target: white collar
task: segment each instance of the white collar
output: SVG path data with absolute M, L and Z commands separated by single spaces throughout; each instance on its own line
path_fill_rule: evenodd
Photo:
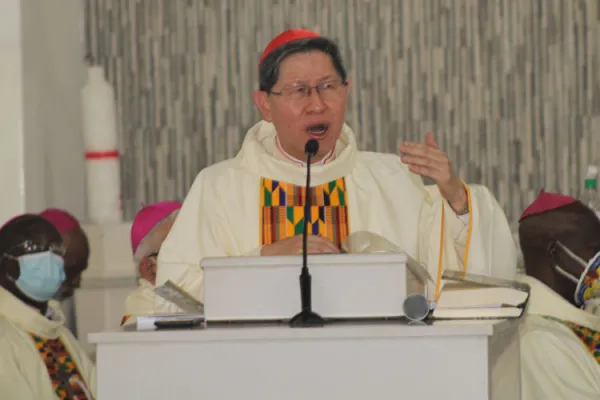
M 138 286 L 144 288 L 150 289 L 152 290 L 156 287 L 152 283 L 145 279 L 141 277 L 139 277 L 138 280 Z
M 306 162 L 298 159 L 294 157 L 285 151 L 281 145 L 277 135 L 275 139 L 276 143 L 276 146 L 279 151 L 284 157 L 293 162 L 300 165 L 300 166 L 304 167 L 306 166 Z M 311 164 L 311 166 L 315 166 L 324 165 L 332 159 L 334 155 L 334 149 L 332 149 L 320 160 Z
M 285 181 L 295 185 L 306 185 L 306 170 L 286 157 L 277 149 L 276 140 L 276 131 L 272 123 L 260 121 L 248 131 L 236 159 L 240 162 L 242 167 L 253 173 L 266 178 Z M 316 186 L 346 176 L 352 172 L 356 165 L 358 152 L 353 131 L 345 124 L 335 147 L 334 154 L 325 165 L 315 165 L 311 172 L 311 185 Z
M 44 315 L 37 309 L 26 304 L 17 298 L 5 289 L 0 287 L 0 314 L 13 322 L 22 329 L 28 332 L 47 338 L 58 338 L 64 331 L 64 326 L 65 318 L 57 302 L 52 300 L 48 302 L 48 307 L 50 311 Z M 52 319 L 47 318 L 51 315 Z
M 600 329 L 600 317 L 585 311 L 576 307 L 563 298 L 553 290 L 540 281 L 530 276 L 521 276 L 519 280 L 530 285 L 531 291 L 527 307 L 527 314 L 553 317 L 565 321 L 569 321 L 596 331 Z

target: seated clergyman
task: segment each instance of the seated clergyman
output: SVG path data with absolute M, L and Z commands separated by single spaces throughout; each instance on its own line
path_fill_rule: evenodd
M 585 400 L 600 399 L 600 312 L 598 308 L 600 301 L 600 221 L 592 211 L 574 198 L 551 193 L 542 192 L 523 214 L 520 220 L 519 235 L 527 275 L 524 279 L 532 288 L 525 319 L 521 327 L 521 342 L 522 400 L 559 400 L 572 399 Z
M 49 221 L 38 215 L 23 215 L 13 219 L 0 229 L 0 399 L 39 400 L 72 399 L 92 400 L 94 367 L 78 342 L 64 324 L 65 318 L 60 309 L 49 302 L 60 290 L 65 280 L 64 257 L 66 250 L 60 234 Z

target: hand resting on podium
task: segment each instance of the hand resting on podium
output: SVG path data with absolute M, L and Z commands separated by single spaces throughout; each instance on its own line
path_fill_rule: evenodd
M 404 251 L 400 247 L 381 235 L 368 231 L 359 231 L 351 234 L 342 242 L 342 252 L 353 253 L 399 253 Z
M 402 252 L 402 249 L 387 239 L 377 234 L 365 231 L 351 233 L 342 244 L 340 251 L 330 240 L 321 236 L 311 235 L 307 236 L 308 254 L 314 254 L 358 253 L 397 253 Z M 302 235 L 297 235 L 268 245 L 263 246 L 260 253 L 261 256 L 274 256 L 302 254 Z
M 261 256 L 275 256 L 301 254 L 302 252 L 302 235 L 298 235 L 285 239 L 276 242 L 262 247 L 260 253 Z M 309 254 L 339 253 L 340 251 L 332 242 L 322 236 L 308 235 L 307 240 L 307 250 Z

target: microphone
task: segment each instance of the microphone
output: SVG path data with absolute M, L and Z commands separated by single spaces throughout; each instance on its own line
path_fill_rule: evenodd
M 302 269 L 299 278 L 302 310 L 290 320 L 289 326 L 294 328 L 299 327 L 320 327 L 324 326 L 324 319 L 319 315 L 312 311 L 311 276 L 308 269 L 307 260 L 308 251 L 307 247 L 308 229 L 308 220 L 311 214 L 310 177 L 311 158 L 317 154 L 319 147 L 318 141 L 314 139 L 309 139 L 305 145 L 305 153 L 307 157 L 307 168 L 305 192 L 305 198 L 303 228 L 302 261 Z
M 424 295 L 417 293 L 413 293 L 405 298 L 403 305 L 403 310 L 405 315 L 407 319 L 414 322 L 418 321 L 422 321 L 428 317 L 430 311 L 430 307 L 428 299 Z
M 311 139 L 306 142 L 305 147 L 305 154 L 307 155 L 307 161 L 311 159 L 309 157 L 313 158 L 312 157 L 316 155 L 319 149 L 319 144 L 317 140 L 315 139 Z M 311 172 L 310 171 L 310 164 L 308 164 L 307 167 L 307 173 Z M 311 178 L 308 175 L 307 178 Z

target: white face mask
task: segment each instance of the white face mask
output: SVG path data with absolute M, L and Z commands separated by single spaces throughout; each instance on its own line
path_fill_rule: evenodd
M 2 256 L 12 259 L 17 260 L 19 264 L 19 278 L 14 280 L 15 284 L 20 291 L 32 300 L 43 302 L 50 300 L 58 291 L 65 279 L 64 260 L 62 256 L 56 254 L 51 251 L 42 252 L 23 255 L 16 257 L 6 254 Z
M 557 265 L 554 267 L 559 273 L 577 284 L 574 294 L 574 300 L 576 305 L 582 307 L 587 311 L 597 313 L 592 310 L 597 310 L 600 315 L 600 250 L 587 262 L 575 254 L 560 242 L 555 242 L 559 247 L 582 267 L 582 272 L 578 278 L 574 276 Z

